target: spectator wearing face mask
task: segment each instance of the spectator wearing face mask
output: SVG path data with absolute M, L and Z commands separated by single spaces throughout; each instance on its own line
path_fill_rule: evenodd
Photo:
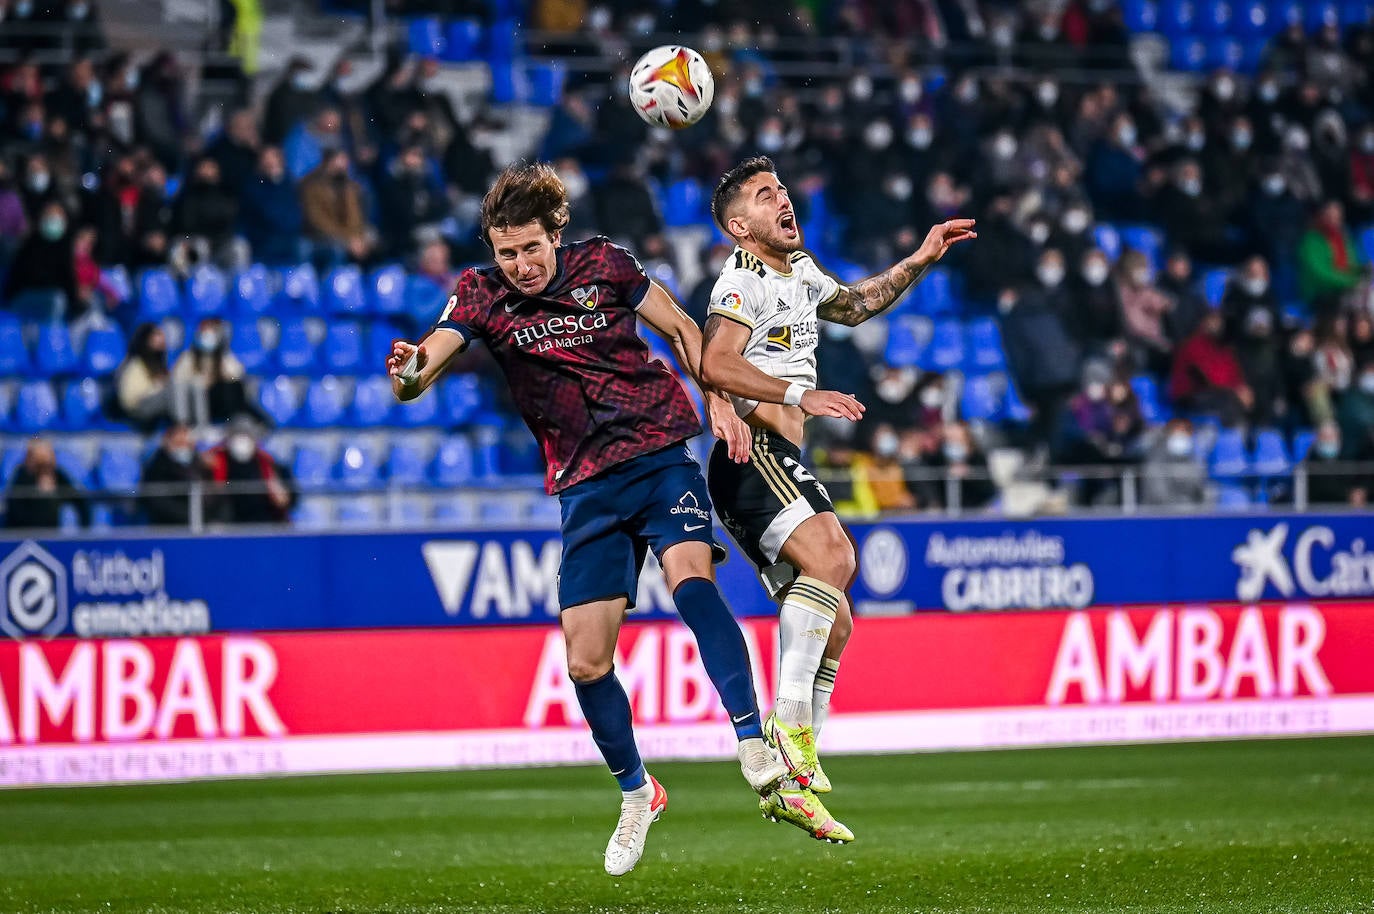
M 1323 314 L 1335 312 L 1362 292 L 1368 294 L 1368 269 L 1354 240 L 1346 226 L 1343 207 L 1339 201 L 1331 200 L 1322 205 L 1302 239 L 1297 252 L 1300 288 L 1303 299 Z
M 321 110 L 309 120 L 299 123 L 290 131 L 281 147 L 285 160 L 287 171 L 293 181 L 300 181 L 318 168 L 329 154 L 346 150 L 346 144 L 342 129 L 342 121 L 337 109 L 326 108 Z
M 1076 199 L 1065 205 L 1050 239 L 1050 245 L 1062 252 L 1067 264 L 1078 264 L 1086 252 L 1092 248 L 1095 244 L 1090 232 L 1093 222 L 1093 215 L 1086 200 Z
M 1304 205 L 1289 189 L 1285 176 L 1270 163 L 1261 168 L 1257 186 L 1250 191 L 1244 222 L 1244 228 L 1250 249 L 1264 257 L 1273 267 L 1275 283 L 1286 298 L 1297 294 L 1297 273 L 1292 264 L 1292 254 L 1297 248 L 1303 233 L 1307 215 Z
M 1229 120 L 1229 125 L 1215 143 L 1208 147 L 1201 160 L 1206 196 L 1220 211 L 1228 223 L 1242 207 L 1250 190 L 1255 170 L 1254 131 L 1248 117 L 1238 116 Z
M 1174 301 L 1155 286 L 1153 271 L 1147 257 L 1139 251 L 1126 250 L 1117 261 L 1115 286 L 1121 303 L 1123 325 L 1125 336 L 1132 349 L 1136 364 L 1160 377 L 1167 371 L 1174 345 L 1165 330 L 1165 322 Z
M 1329 391 L 1317 374 L 1314 360 L 1315 338 L 1310 330 L 1299 328 L 1289 336 L 1280 363 L 1281 403 L 1285 408 L 1285 426 L 1290 431 L 1300 428 L 1310 428 L 1330 420 L 1334 414 Z
M 1123 332 L 1120 300 L 1115 283 L 1109 281 L 1111 268 L 1107 255 L 1098 248 L 1090 248 L 1082 257 L 1069 285 L 1071 311 L 1064 317 L 1064 322 L 1085 352 L 1102 353 L 1110 342 L 1120 338 Z
M 448 215 L 446 190 L 419 145 L 411 145 L 403 150 L 392 163 L 380 197 L 383 236 L 391 240 L 391 256 L 402 257 L 411 252 L 422 236 L 437 236 L 440 222 Z
M 1183 159 L 1175 168 L 1171 183 L 1160 191 L 1155 202 L 1158 217 L 1170 239 L 1185 249 L 1194 260 L 1227 263 L 1236 260 L 1236 252 L 1226 233 L 1227 214 L 1221 203 L 1204 194 L 1204 177 L 1201 167 L 1195 159 Z
M 5 283 L 5 299 L 10 310 L 23 319 L 47 322 L 61 320 L 77 299 L 73 238 L 69 229 L 67 213 L 58 202 L 50 202 L 41 209 L 36 232 L 31 233 L 18 248 Z
M 1314 505 L 1346 505 L 1362 507 L 1368 504 L 1370 483 L 1367 477 L 1350 465 L 1345 455 L 1340 427 L 1334 421 L 1320 425 L 1310 451 L 1303 463 L 1308 475 L 1307 482 L 1308 501 Z M 1356 459 L 1368 459 L 1367 453 Z
M 1374 453 L 1374 360 L 1365 360 L 1358 370 L 1355 383 L 1341 399 L 1337 412 L 1337 418 L 1348 459 L 1357 460 L 1369 459 Z
M 1355 313 L 1350 316 L 1350 325 L 1348 341 L 1354 362 L 1358 367 L 1374 361 L 1374 317 L 1366 313 Z
M 621 237 L 630 242 L 630 247 L 637 247 L 647 238 L 662 232 L 663 223 L 652 194 L 644 178 L 637 167 L 629 162 L 617 167 L 607 181 L 593 192 L 598 225 L 612 229 Z
M 267 100 L 263 125 L 263 139 L 270 144 L 280 145 L 293 128 L 316 113 L 319 103 L 319 91 L 312 85 L 310 61 L 305 58 L 297 57 L 291 60 L 278 83 L 270 92 Z
M 1284 178 L 1290 192 L 1305 205 L 1316 205 L 1323 197 L 1323 188 L 1310 151 L 1311 140 L 1308 130 L 1299 124 L 1291 124 L 1284 129 L 1280 151 L 1276 163 L 1276 169 Z
M 978 244 L 969 248 L 966 275 L 966 292 L 973 301 L 988 305 L 994 303 L 1001 289 L 1008 285 L 1018 285 L 1031 279 L 1038 253 L 1023 233 L 1017 229 L 1012 220 L 1014 201 L 1010 195 L 1002 195 L 992 199 L 988 205 L 986 215 L 980 216 L 978 227 L 979 235 Z
M 1096 212 L 1105 220 L 1135 220 L 1143 216 L 1143 200 L 1140 190 L 1143 174 L 1144 153 L 1139 144 L 1136 124 L 1129 114 L 1121 113 L 1111 123 L 1109 131 L 1094 144 L 1088 157 L 1085 176 L 1087 189 Z
M 899 458 L 900 439 L 895 428 L 887 423 L 879 423 L 874 429 L 870 442 L 870 453 L 861 453 L 854 456 L 854 468 L 863 476 L 874 498 L 879 511 L 914 510 L 917 506 L 917 501 L 904 478 L 905 474 Z
M 306 231 L 316 244 L 317 256 L 328 267 L 347 259 L 365 265 L 372 259 L 377 243 L 377 234 L 366 218 L 362 186 L 349 175 L 349 157 L 343 151 L 328 153 L 321 164 L 302 181 L 299 188 Z
M 248 417 L 238 417 L 230 423 L 223 442 L 209 451 L 206 458 L 213 484 L 218 487 L 225 506 L 225 520 L 237 524 L 274 524 L 287 522 L 298 497 L 290 471 L 259 446 L 257 427 Z
M 1344 315 L 1326 315 L 1318 319 L 1315 330 L 1315 345 L 1313 360 L 1317 376 L 1331 393 L 1333 401 L 1338 401 L 1352 383 L 1355 363 L 1353 355 L 1348 343 L 1348 321 Z
M 1011 372 L 1021 394 L 1033 410 L 1031 433 L 1033 440 L 1051 443 L 1052 453 L 1061 426 L 1064 404 L 1078 382 L 1082 351 L 1066 329 L 1062 317 L 1049 306 L 1044 297 L 1029 288 L 1025 293 L 1009 286 L 998 297 L 1002 334 Z
M 172 370 L 172 382 L 186 387 L 192 392 L 197 422 L 222 423 L 241 413 L 252 412 L 244 383 L 244 367 L 230 350 L 230 327 L 218 318 L 205 318 L 198 325 L 190 347 L 179 356 Z
M 1072 311 L 1072 302 L 1071 295 L 1065 283 L 1066 273 L 1065 256 L 1056 248 L 1047 248 L 1041 253 L 1036 266 L 1034 286 L 1036 293 L 1044 298 L 1046 304 L 1057 314 L 1067 320 Z
M 1165 318 L 1165 330 L 1170 340 L 1176 345 L 1191 335 L 1209 307 L 1200 290 L 1191 259 L 1183 249 L 1175 248 L 1166 256 L 1164 273 L 1156 279 L 1158 288 L 1172 299 L 1173 304 Z
M 1349 176 L 1346 205 L 1352 221 L 1360 225 L 1374 221 L 1374 124 L 1368 124 L 1360 129 L 1350 147 L 1348 164 Z
M 1126 383 L 1112 380 L 1110 370 L 1100 363 L 1090 363 L 1085 370 L 1083 387 L 1069 402 L 1068 425 L 1060 461 L 1068 465 L 1091 466 L 1128 462 L 1137 458 L 1136 447 L 1143 425 L 1133 393 Z M 1104 500 L 1117 501 L 1115 481 L 1089 477 L 1082 482 L 1082 495 L 1086 504 L 1097 504 Z
M 1198 457 L 1192 426 L 1187 419 L 1177 418 L 1168 423 L 1148 451 L 1141 470 L 1141 501 L 1147 506 L 1165 508 L 1195 507 L 1207 504 L 1208 498 L 1207 469 Z
M 232 193 L 222 185 L 219 164 L 214 158 L 207 156 L 197 161 L 189 181 L 178 196 L 174 206 L 173 229 L 180 236 L 175 246 L 174 262 L 185 267 L 212 260 L 232 268 L 247 265 L 247 254 L 241 250 L 234 233 L 237 223 L 239 206 L 236 192 Z
M 51 443 L 41 439 L 34 439 L 28 444 L 23 462 L 18 466 L 9 482 L 10 488 L 6 501 L 5 526 L 11 529 L 54 530 L 61 526 L 61 508 L 67 504 L 76 510 L 83 526 L 90 525 L 89 505 L 68 474 L 57 465 L 55 452 Z
M 925 467 L 944 478 L 928 480 L 917 486 L 917 497 L 923 509 L 947 510 L 954 507 L 953 497 L 958 496 L 958 507 L 964 511 L 975 511 L 986 507 L 997 497 L 997 489 L 988 474 L 986 458 L 966 424 L 961 422 L 949 422 L 938 429 L 938 445 L 925 461 Z
M 1213 310 L 1204 317 L 1196 332 L 1180 346 L 1175 357 L 1170 378 L 1170 396 L 1180 408 L 1193 412 L 1215 415 L 1228 427 L 1239 425 L 1254 405 L 1254 394 L 1246 384 L 1244 375 L 1234 350 L 1224 339 L 1224 319 L 1219 312 Z
M 297 188 L 287 175 L 281 151 L 277 147 L 267 146 L 259 153 L 257 168 L 240 192 L 239 227 L 250 247 L 254 260 L 271 266 L 298 263 L 309 257 L 309 247 L 301 237 L 304 219 Z
M 1271 287 L 1268 266 L 1262 258 L 1252 257 L 1245 262 L 1241 268 L 1229 281 L 1221 305 L 1225 323 L 1225 336 L 1234 345 L 1247 384 L 1255 395 L 1254 419 L 1261 425 L 1270 425 L 1276 415 L 1275 402 L 1281 391 L 1279 374 L 1280 344 L 1278 333 L 1280 318 L 1278 304 Z
M 191 486 L 195 483 L 208 483 L 211 479 L 209 467 L 197 450 L 190 430 L 186 425 L 174 424 L 164 432 L 160 445 L 143 467 L 140 482 L 140 501 L 150 525 L 187 527 L 191 514 Z M 203 492 L 203 521 L 216 520 L 214 493 Z
M 184 421 L 190 413 L 187 391 L 173 386 L 168 364 L 167 341 L 162 329 L 155 324 L 145 323 L 136 327 L 131 337 L 126 357 L 116 372 L 115 381 L 117 403 L 124 417 L 140 428 L 150 428 L 169 421 Z

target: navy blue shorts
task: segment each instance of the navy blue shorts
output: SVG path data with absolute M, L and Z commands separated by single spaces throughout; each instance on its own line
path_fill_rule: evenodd
M 576 484 L 560 494 L 563 547 L 558 586 L 561 609 L 624 595 L 634 607 L 640 571 L 650 548 L 659 559 L 668 548 L 680 542 L 697 541 L 711 545 L 717 561 L 724 559 L 724 550 L 715 542 L 710 500 L 705 479 L 684 443 L 626 461 L 595 477 Z

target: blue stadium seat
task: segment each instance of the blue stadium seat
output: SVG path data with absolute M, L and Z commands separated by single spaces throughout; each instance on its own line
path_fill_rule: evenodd
M 404 268 L 398 265 L 391 265 L 379 268 L 370 275 L 368 282 L 368 292 L 370 299 L 370 308 L 375 313 L 385 315 L 403 314 L 406 310 L 406 300 L 405 296 L 406 274 Z
M 478 424 L 472 428 L 474 475 L 478 480 L 490 480 L 498 478 L 502 472 L 502 428 L 493 421 L 486 424 Z M 488 417 L 484 419 L 485 423 L 492 417 Z
M 945 320 L 935 324 L 930 346 L 925 352 L 921 366 L 927 370 L 941 372 L 948 371 L 958 367 L 964 361 L 964 341 L 962 328 L 957 320 Z
M 466 435 L 454 434 L 443 439 L 436 453 L 433 470 L 433 479 L 440 487 L 453 488 L 470 485 L 475 477 L 475 461 L 472 443 Z
M 320 309 L 320 291 L 318 275 L 311 264 L 301 264 L 285 268 L 281 273 L 281 286 L 276 298 L 276 304 L 281 307 L 292 308 L 298 311 L 315 312 Z
M 366 328 L 364 362 L 367 371 L 384 371 L 387 360 L 391 354 L 393 341 L 407 336 L 401 329 L 388 321 L 374 321 Z
M 1279 476 L 1287 474 L 1291 470 L 1292 462 L 1282 433 L 1275 429 L 1261 429 L 1256 432 L 1254 453 L 1251 462 L 1254 473 L 1264 476 Z
M 3 455 L 0 455 L 0 477 L 7 486 L 11 483 L 15 472 L 24 459 L 26 447 L 23 443 L 15 442 L 4 448 Z
M 691 178 L 684 178 L 668 184 L 663 197 L 663 218 L 666 225 L 672 227 L 693 225 L 710 222 L 706 192 L 698 180 Z
M 525 68 L 525 102 L 529 105 L 542 108 L 553 108 L 561 102 L 567 78 L 567 68 L 563 63 L 555 61 L 536 63 L 528 63 Z
M 285 372 L 296 374 L 307 373 L 316 366 L 316 345 L 312 338 L 305 320 L 298 317 L 282 319 L 280 336 L 276 352 L 278 366 Z
M 93 467 L 89 451 L 69 441 L 59 441 L 54 444 L 54 454 L 57 467 L 67 474 L 78 488 L 89 488 Z
M 407 280 L 405 293 L 406 301 L 406 311 L 410 314 L 423 326 L 428 326 L 434 322 L 442 312 L 449 292 L 427 277 L 412 274 Z
M 441 20 L 437 17 L 418 17 L 410 20 L 407 25 L 407 37 L 410 52 L 423 57 L 444 57 L 446 42 Z
M 1340 21 L 1343 29 L 1349 29 L 1374 22 L 1374 0 L 1344 0 L 1340 5 Z
M 392 412 L 396 405 L 390 381 L 386 376 L 374 375 L 359 379 L 355 387 L 350 419 L 353 424 L 363 427 L 373 427 L 389 425 Z
M 1303 22 L 1303 0 L 1270 0 L 1269 29 L 1271 34 L 1281 31 L 1290 24 L 1296 22 Z
M 133 284 L 127 268 L 122 264 L 101 269 L 101 276 L 103 284 L 113 295 L 117 303 L 124 304 L 133 300 L 134 296 Z
M 478 525 L 479 517 L 475 500 L 469 495 L 450 495 L 436 498 L 433 505 L 433 520 L 438 523 L 456 527 L 472 527 Z
M 55 428 L 59 422 L 59 407 L 57 395 L 50 382 L 43 380 L 35 380 L 22 383 L 18 390 L 16 398 L 14 422 L 16 428 L 22 432 L 43 432 Z
M 87 335 L 84 346 L 83 359 L 83 370 L 91 376 L 104 377 L 113 373 L 122 361 L 127 349 L 127 342 L 123 332 L 117 325 L 93 328 Z
M 1168 421 L 1172 416 L 1172 411 L 1162 398 L 1157 381 L 1153 376 L 1142 374 L 1131 378 L 1131 386 L 1136 396 L 1142 416 L 1148 424 L 1160 424 Z
M 20 381 L 0 379 L 0 430 L 12 429 L 17 396 Z M 0 483 L 6 481 L 9 477 L 0 472 Z
M 542 473 L 543 465 L 540 449 L 536 441 L 526 428 L 513 426 L 501 436 L 498 446 L 498 462 L 499 472 L 503 475 L 534 475 Z
M 471 372 L 465 372 L 446 379 L 439 387 L 437 392 L 440 399 L 440 419 L 445 425 L 456 426 L 464 425 L 471 421 L 482 405 L 484 397 L 480 378 Z
M 341 424 L 348 406 L 347 385 L 343 380 L 331 374 L 311 382 L 306 393 L 304 409 L 303 424 L 313 427 L 330 427 Z
M 180 294 L 176 280 L 169 270 L 161 268 L 149 268 L 142 271 L 139 276 L 139 316 L 141 320 L 157 322 L 167 317 L 179 314 L 181 307 Z
M 95 468 L 94 485 L 102 491 L 131 491 L 137 488 L 141 475 L 140 443 L 136 440 L 125 440 L 121 438 L 109 441 L 102 446 Z
M 246 371 L 251 374 L 260 374 L 267 364 L 270 355 L 256 319 L 249 318 L 238 322 L 232 327 L 231 350 L 243 365 Z
M 970 322 L 967 327 L 967 358 L 970 369 L 986 372 L 1004 368 L 1006 364 L 1005 355 L 998 325 L 994 318 L 979 318 Z
M 459 18 L 448 22 L 444 38 L 443 59 L 450 62 L 469 62 L 479 59 L 483 35 L 480 21 L 470 18 Z
M 1219 307 L 1223 299 L 1230 276 L 1230 270 L 1226 268 L 1212 268 L 1203 272 L 1202 283 L 1204 298 L 1211 307 L 1215 308 Z
M 1235 33 L 1242 37 L 1265 37 L 1269 31 L 1270 12 L 1266 0 L 1237 0 L 1233 8 L 1233 20 Z
M 188 315 L 193 319 L 222 315 L 226 308 L 229 297 L 229 283 L 222 271 L 213 265 L 203 264 L 194 268 L 186 284 L 186 298 Z
M 1241 511 L 1248 510 L 1252 505 L 1252 501 L 1249 493 L 1244 486 L 1230 484 L 1220 486 L 1218 490 L 1217 507 L 1224 511 Z
M 430 390 L 416 399 L 399 405 L 393 414 L 393 419 L 396 424 L 411 427 L 433 426 L 441 424 L 440 417 L 440 398 L 435 390 Z
M 252 317 L 265 314 L 272 308 L 271 276 L 267 267 L 261 264 L 254 264 L 237 274 L 234 280 L 231 296 L 234 310 L 240 315 Z
M 1311 429 L 1300 429 L 1294 433 L 1293 439 L 1292 458 L 1294 462 L 1300 462 L 1306 459 L 1317 434 Z
M 427 467 L 429 460 L 425 448 L 419 443 L 407 436 L 400 436 L 393 440 L 386 468 L 387 479 L 394 485 L 408 487 L 421 487 L 426 485 L 428 481 Z
M 75 430 L 85 430 L 99 427 L 107 424 L 103 414 L 103 392 L 98 381 L 94 377 L 71 381 L 65 388 L 62 401 L 62 410 L 63 422 L 67 428 Z
M 520 31 L 518 22 L 512 17 L 502 17 L 493 22 L 488 32 L 488 39 L 486 45 L 486 60 L 493 69 L 510 64 L 518 55 L 520 48 Z
M 336 315 L 342 314 L 355 315 L 365 312 L 367 307 L 367 301 L 364 291 L 362 274 L 358 267 L 349 265 L 335 268 L 327 275 L 325 289 L 325 305 L 328 313 Z
M 430 500 L 427 496 L 413 495 L 394 495 L 387 499 L 387 520 L 390 527 L 397 529 L 412 529 L 427 523 L 430 505 Z
M 264 379 L 260 386 L 259 401 L 264 412 L 277 426 L 287 426 L 292 424 L 300 410 L 302 399 L 298 383 L 288 376 L 280 375 L 271 379 Z
M 1196 30 L 1203 34 L 1218 36 L 1230 34 L 1234 18 L 1234 14 L 1231 4 L 1225 0 L 1202 0 L 1197 12 L 1196 23 Z
M 1243 434 L 1238 429 L 1221 429 L 1218 434 L 1210 456 L 1210 471 L 1213 478 L 1221 479 L 1241 477 L 1249 471 L 1250 467 Z
M 340 457 L 337 474 L 340 484 L 346 489 L 357 491 L 379 488 L 381 480 L 381 469 L 377 457 L 372 448 L 357 444 L 350 444 L 344 448 Z
M 1197 24 L 1197 15 L 1196 4 L 1191 0 L 1164 0 L 1160 3 L 1158 30 L 1171 39 L 1193 33 Z
M 336 448 L 330 442 L 319 439 L 309 439 L 301 442 L 297 447 L 292 466 L 292 473 L 299 488 L 303 491 L 323 491 L 332 487 Z
M 1304 4 L 1304 25 L 1308 32 L 1313 32 L 1317 31 L 1327 24 L 1339 24 L 1341 15 L 1340 4 L 1331 0 L 1307 0 Z
M 954 314 L 959 308 L 950 274 L 947 270 L 937 267 L 929 271 L 912 293 L 916 300 L 916 306 L 919 312 L 933 317 Z
M 993 421 L 999 416 L 1003 407 L 999 386 L 1005 389 L 1005 380 L 999 385 L 993 375 L 972 375 L 966 378 L 961 397 L 961 417 L 968 421 Z
M 325 370 L 334 374 L 352 375 L 361 373 L 367 367 L 378 367 L 364 365 L 364 350 L 362 329 L 358 323 L 350 321 L 340 321 L 329 324 L 322 349 L 322 358 Z
M 321 530 L 333 527 L 334 519 L 333 503 L 329 498 L 316 496 L 309 496 L 301 499 L 291 516 L 294 526 L 310 530 Z
M 1240 39 L 1240 63 L 1236 68 L 1238 72 L 1248 75 L 1252 75 L 1257 72 L 1263 59 L 1267 44 L 1267 38 L 1260 36 L 1251 36 Z
M 888 336 L 884 351 L 884 358 L 887 363 L 895 367 L 912 367 L 921 363 L 933 333 L 932 323 L 929 318 L 910 315 L 901 315 L 888 319 Z
M 1231 37 L 1213 37 L 1206 40 L 1204 60 L 1206 69 L 1221 69 L 1240 70 L 1244 62 L 1245 52 L 1245 46 L 1239 41 Z
M 1121 236 L 1116 227 L 1108 223 L 1096 223 L 1092 229 L 1095 245 L 1104 252 L 1111 261 L 1115 261 L 1120 255 L 1122 244 Z
M 1165 240 L 1162 231 L 1151 226 L 1139 225 L 1130 225 L 1120 227 L 1120 236 L 1123 247 L 1142 252 L 1150 261 L 1156 271 L 1162 270 Z
M 1367 263 L 1374 263 L 1374 224 L 1362 230 L 1360 234 L 1360 244 L 1364 258 Z
M 1014 385 L 1009 383 L 1006 391 L 1005 402 L 1004 420 L 1021 425 L 1029 423 L 1032 417 L 1031 411 L 1020 396 Z
M 1170 65 L 1173 69 L 1188 72 L 1199 72 L 1205 70 L 1208 66 L 1208 47 L 1206 41 L 1200 38 L 1189 36 L 1180 35 L 1172 38 L 1170 46 Z
M 343 499 L 337 505 L 336 521 L 340 527 L 370 529 L 385 526 L 386 514 L 384 503 L 376 497 L 356 497 Z
M 32 368 L 20 321 L 10 313 L 4 311 L 0 316 L 0 377 L 27 377 L 31 372 Z
M 108 502 L 98 501 L 90 504 L 91 521 L 89 529 L 94 532 L 110 533 L 117 524 L 117 517 L 115 507 Z
M 35 346 L 35 358 L 37 373 L 44 376 L 63 376 L 75 373 L 79 368 L 80 360 L 67 325 L 63 323 L 51 323 L 39 326 Z
M 1154 0 L 1124 0 L 1121 6 L 1125 25 L 1130 33 L 1153 32 L 1158 29 L 1158 7 Z

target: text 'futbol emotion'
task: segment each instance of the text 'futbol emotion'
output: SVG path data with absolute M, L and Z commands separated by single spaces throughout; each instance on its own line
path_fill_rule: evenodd
M 649 50 L 637 61 L 630 74 L 628 87 L 631 103 L 642 119 L 653 125 L 681 129 L 698 122 L 710 108 L 714 95 L 714 78 L 708 65 L 697 51 L 683 46 L 665 45 Z

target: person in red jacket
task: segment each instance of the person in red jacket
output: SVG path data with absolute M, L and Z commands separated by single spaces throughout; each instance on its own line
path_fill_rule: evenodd
M 1206 315 L 1195 332 L 1179 347 L 1172 367 L 1170 393 L 1177 406 L 1186 411 L 1215 414 L 1227 427 L 1240 424 L 1254 404 L 1253 393 L 1246 384 L 1242 370 L 1233 348 L 1223 337 L 1224 320 L 1220 312 L 1213 310 Z
M 258 445 L 258 428 L 250 417 L 239 416 L 230 422 L 222 443 L 210 450 L 205 456 L 214 488 L 223 487 L 228 522 L 244 524 L 271 524 L 287 522 L 298 497 L 291 472 Z

